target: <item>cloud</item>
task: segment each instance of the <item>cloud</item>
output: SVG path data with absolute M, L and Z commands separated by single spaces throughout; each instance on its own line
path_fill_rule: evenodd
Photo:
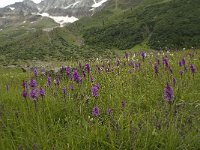
M 0 0 L 0 7 L 4 7 L 8 5 L 13 4 L 16 2 L 20 2 L 24 0 Z M 42 2 L 41 1 L 41 0 L 32 0 L 36 3 Z

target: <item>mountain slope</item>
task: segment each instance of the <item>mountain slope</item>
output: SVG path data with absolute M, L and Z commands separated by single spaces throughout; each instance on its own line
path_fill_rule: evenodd
M 47 17 L 52 19 L 56 22 L 63 26 L 64 24 L 73 22 L 81 18 L 86 16 L 90 16 L 101 10 L 106 4 L 109 0 L 44 0 L 37 4 L 30 0 L 23 0 L 25 1 L 15 3 L 0 9 L 0 28 L 3 29 L 7 26 L 12 26 L 23 21 L 27 21 L 27 17 L 31 17 L 39 15 L 39 16 L 43 17 Z
M 44 60 L 59 59 L 64 60 L 73 58 L 74 59 L 79 59 L 103 56 L 107 57 L 115 55 L 112 49 L 130 49 L 140 44 L 149 46 L 150 48 L 157 49 L 178 49 L 194 47 L 198 48 L 200 41 L 200 8 L 199 10 L 200 0 L 111 0 L 106 3 L 105 7 L 91 16 L 87 16 L 82 18 L 78 21 L 63 28 L 59 28 L 57 24 L 47 17 L 42 17 L 38 15 L 32 16 L 24 16 L 28 22 L 15 24 L 15 28 L 9 26 L 0 32 L 0 51 L 2 55 L 0 57 L 0 62 L 8 63 L 14 63 L 21 60 L 31 60 L 39 59 Z
M 5 44 L 0 45 L 0 52 L 1 54 L 0 59 L 0 63 L 7 64 L 14 64 L 22 61 L 35 60 L 49 61 L 56 60 L 71 60 L 86 59 L 98 57 L 100 56 L 105 57 L 112 57 L 114 53 L 110 50 L 107 50 L 96 47 L 80 46 L 81 44 L 81 39 L 80 39 L 76 36 L 75 36 L 69 31 L 63 28 L 56 28 L 51 31 L 51 32 L 40 30 L 21 36 L 12 41 Z
M 196 0 L 167 0 L 159 1 L 153 0 L 133 1 L 138 5 L 122 5 L 124 4 L 128 4 L 129 0 L 122 0 L 118 6 L 118 7 L 114 9 L 114 1 L 99 14 L 97 13 L 94 18 L 90 19 L 81 20 L 76 23 L 79 29 L 85 40 L 86 44 L 99 46 L 105 48 L 129 49 L 140 43 L 147 41 L 147 43 L 150 47 L 155 49 L 166 48 L 174 48 L 172 49 L 187 47 L 198 47 L 200 40 L 200 11 L 199 7 L 200 5 L 200 1 Z
M 102 8 L 103 5 L 104 7 L 104 3 L 108 1 L 106 0 L 44 0 L 39 4 L 39 8 L 40 12 L 45 12 L 51 14 L 49 15 L 58 16 L 66 16 L 66 15 L 70 16 L 74 16 L 78 18 L 85 16 L 91 16 L 94 12 L 95 14 L 96 9 L 94 8 Z

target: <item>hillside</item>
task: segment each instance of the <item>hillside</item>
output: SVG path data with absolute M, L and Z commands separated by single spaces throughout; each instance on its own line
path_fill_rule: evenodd
M 89 17 L 82 18 L 78 21 L 63 28 L 58 27 L 58 24 L 52 20 L 44 17 L 40 19 L 32 18 L 28 21 L 5 28 L 4 30 L 0 31 L 0 50 L 1 54 L 0 59 L 0 63 L 15 63 L 22 60 L 44 60 L 46 61 L 54 59 L 64 60 L 71 59 L 82 59 L 102 56 L 105 57 L 110 57 L 115 56 L 113 49 L 122 50 L 130 49 L 138 45 L 145 46 L 154 49 L 181 49 L 184 47 L 189 48 L 194 47 L 199 48 L 200 36 L 200 8 L 199 10 L 200 0 L 110 0 L 102 10 Z M 37 20 L 33 23 L 33 19 Z
M 200 1 L 196 0 L 167 0 L 159 1 L 147 0 L 130 2 L 129 0 L 121 0 L 117 7 L 112 3 L 102 12 L 97 14 L 91 19 L 88 18 L 81 20 L 76 23 L 78 26 L 85 40 L 86 44 L 90 45 L 94 45 L 107 48 L 128 49 L 133 47 L 138 44 L 145 42 L 152 48 L 157 49 L 168 47 L 173 49 L 187 47 L 187 48 L 194 47 L 199 47 L 198 43 L 200 42 L 200 8 L 199 10 Z
M 20 32 L 16 32 L 16 36 L 9 41 L 5 42 L 4 43 L 2 38 L 1 40 L 1 44 L 0 49 L 1 54 L 0 58 L 0 62 L 3 64 L 15 64 L 18 62 L 32 60 L 40 60 L 44 61 L 61 60 L 76 60 L 82 58 L 82 59 L 86 59 L 94 57 L 95 58 L 99 56 L 106 57 L 112 56 L 113 52 L 109 50 L 104 51 L 104 50 L 98 47 L 95 47 L 81 46 L 82 42 L 79 38 L 73 35 L 70 31 L 63 28 L 48 28 L 45 30 L 35 30 L 37 31 L 27 33 L 27 32 L 20 34 Z M 52 31 L 47 31 L 47 30 L 51 30 Z

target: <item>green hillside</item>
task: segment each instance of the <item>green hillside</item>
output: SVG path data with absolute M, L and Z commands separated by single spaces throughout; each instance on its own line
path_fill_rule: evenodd
M 76 23 L 82 34 L 85 40 L 86 44 L 90 45 L 94 45 L 106 48 L 128 49 L 133 47 L 138 44 L 147 41 L 147 43 L 151 48 L 158 49 L 167 47 L 172 49 L 187 47 L 187 48 L 194 47 L 198 47 L 198 43 L 200 42 L 200 11 L 199 7 L 200 5 L 200 1 L 196 0 L 167 0 L 160 1 L 154 0 L 133 1 L 136 3 L 129 3 L 129 0 L 123 0 L 119 2 L 117 9 L 114 5 L 114 1 L 103 11 L 97 14 L 91 19 L 84 19 Z
M 69 60 L 86 59 L 94 57 L 94 58 L 100 56 L 104 57 L 113 56 L 113 52 L 110 50 L 104 50 L 99 47 L 88 46 L 84 44 L 80 36 L 73 33 L 67 29 L 58 27 L 58 24 L 52 20 L 47 18 L 42 19 L 33 23 L 29 22 L 18 24 L 14 26 L 10 26 L 4 29 L 0 33 L 0 64 L 16 64 L 23 61 L 27 62 L 29 60 L 40 60 L 44 61 L 61 60 Z

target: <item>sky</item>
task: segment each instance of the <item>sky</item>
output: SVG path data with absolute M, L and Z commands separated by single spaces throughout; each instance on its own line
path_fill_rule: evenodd
M 15 2 L 19 2 L 24 0 L 0 0 L 0 7 L 4 7 L 10 4 L 14 4 Z M 31 0 L 34 1 L 36 3 L 38 3 L 42 0 Z

